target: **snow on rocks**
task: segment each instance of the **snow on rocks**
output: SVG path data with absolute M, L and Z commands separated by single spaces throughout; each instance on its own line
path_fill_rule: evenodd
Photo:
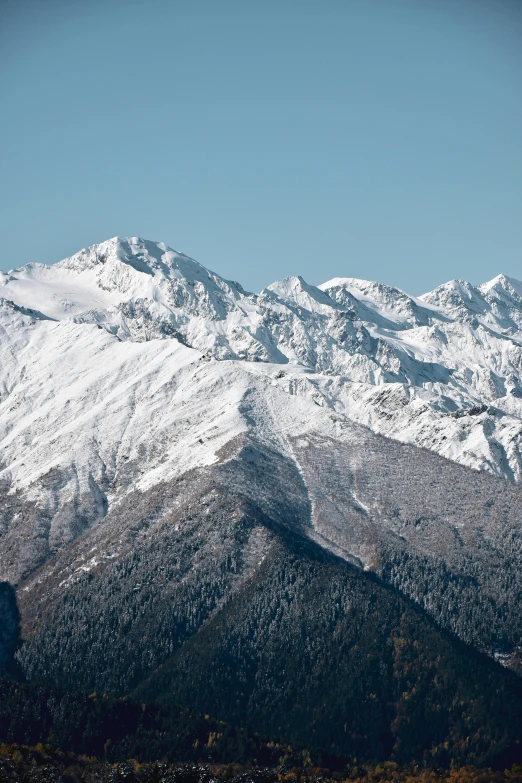
M 47 506 L 56 546 L 65 532 L 64 514 L 71 518 L 89 502 L 97 518 L 132 486 L 146 488 L 195 467 L 212 464 L 227 441 L 249 431 L 291 455 L 287 434 L 315 432 L 342 439 L 342 421 L 355 421 L 392 438 L 431 449 L 452 460 L 514 480 L 522 480 L 522 283 L 502 276 L 478 287 L 454 280 L 419 298 L 383 284 L 339 277 L 316 288 L 297 276 L 276 282 L 256 296 L 163 244 L 136 238 L 115 238 L 84 250 L 55 265 L 30 264 L 0 276 L 0 481 L 10 492 Z

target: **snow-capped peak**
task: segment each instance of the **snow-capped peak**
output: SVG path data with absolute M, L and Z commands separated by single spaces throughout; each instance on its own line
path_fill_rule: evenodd
M 126 265 L 138 272 L 151 275 L 159 273 L 169 277 L 173 269 L 192 280 L 199 275 L 208 275 L 208 271 L 198 262 L 170 248 L 162 242 L 153 242 L 137 237 L 126 238 L 114 237 L 108 240 L 81 250 L 72 256 L 57 263 L 54 268 L 73 270 L 80 273 L 103 265 L 119 263 Z
M 198 262 L 158 241 L 116 237 L 83 250 L 53 266 L 31 264 L 0 275 L 0 318 L 5 350 L 2 360 L 7 376 L 0 380 L 0 388 L 12 389 L 18 360 L 34 332 L 60 346 L 59 334 L 75 335 L 74 340 L 97 334 L 103 348 L 116 342 L 111 354 L 120 355 L 118 345 L 137 343 L 154 343 L 150 350 L 162 354 L 157 340 L 169 340 L 200 357 L 241 362 L 245 372 L 273 376 L 282 394 L 310 397 L 315 404 L 362 423 L 378 432 L 433 449 L 447 457 L 517 479 L 522 479 L 522 283 L 502 275 L 476 288 L 466 281 L 452 281 L 419 298 L 382 283 L 347 277 L 335 278 L 316 287 L 297 275 L 275 282 L 258 295 L 246 293 L 238 283 L 227 281 Z M 147 347 L 135 353 L 147 357 Z M 167 355 L 182 356 L 171 348 Z
M 522 282 L 507 276 L 501 273 L 493 279 L 476 287 L 483 293 L 486 294 L 493 290 L 497 291 L 501 290 L 516 294 L 517 296 L 522 298 Z
M 198 282 L 208 287 L 214 286 L 236 296 L 238 290 L 242 290 L 238 284 L 230 283 L 207 269 L 197 261 L 184 254 L 174 250 L 161 242 L 153 242 L 137 237 L 127 238 L 115 237 L 107 241 L 89 247 L 51 267 L 82 273 L 89 270 L 96 269 L 97 279 L 101 287 L 112 278 L 113 284 L 123 283 L 122 293 L 128 293 L 128 285 L 124 275 L 143 274 L 156 278 L 159 285 L 164 280 L 183 280 L 192 286 Z M 146 281 L 137 277 L 136 284 L 146 285 Z
M 204 316 L 223 317 L 244 293 L 240 285 L 226 281 L 193 259 L 172 249 L 160 242 L 153 242 L 136 237 L 126 238 L 116 237 L 85 249 L 53 265 L 31 264 L 13 270 L 0 278 L 0 284 L 5 290 L 5 296 L 20 304 L 40 310 L 53 318 L 87 317 L 83 314 L 96 311 L 98 323 L 100 311 L 111 311 L 129 302 L 147 301 L 170 310 L 186 306 L 196 311 L 200 303 Z
M 321 311 L 325 308 L 337 308 L 335 301 L 330 298 L 327 293 L 320 288 L 309 284 L 300 276 L 291 276 L 275 282 L 268 286 L 265 292 L 271 292 L 277 296 L 280 300 L 302 307 L 311 312 Z
M 522 329 L 522 283 L 514 279 L 501 274 L 488 282 L 475 286 L 466 281 L 458 280 L 453 280 L 438 287 L 432 291 L 420 297 L 422 301 L 445 310 L 453 318 L 459 318 L 475 326 L 479 324 L 502 334 L 508 332 L 513 336 Z

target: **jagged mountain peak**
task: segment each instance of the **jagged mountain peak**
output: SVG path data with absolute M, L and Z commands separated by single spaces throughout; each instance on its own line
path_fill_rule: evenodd
M 522 310 L 522 282 L 502 274 L 500 274 L 491 280 L 476 287 L 486 299 L 493 305 L 504 305 L 511 309 L 514 308 Z
M 501 292 L 515 298 L 522 300 L 522 282 L 501 273 L 491 280 L 476 286 L 465 280 L 455 279 L 442 284 L 431 291 L 419 297 L 422 301 L 429 302 L 450 302 L 459 300 L 474 302 L 480 297 L 489 298 L 492 292 L 499 293 Z
M 375 298 L 382 298 L 410 296 L 400 289 L 377 281 L 372 281 L 364 279 L 351 277 L 336 277 L 318 286 L 323 290 L 327 290 L 334 287 L 344 287 L 348 289 L 355 289 L 368 296 Z
M 490 281 L 474 287 L 469 281 L 457 280 L 449 281 L 421 297 L 422 301 L 443 311 L 452 317 L 470 325 L 474 328 L 481 326 L 501 334 L 522 337 L 522 283 L 502 274 Z
M 459 298 L 463 300 L 472 300 L 476 298 L 478 289 L 467 280 L 459 279 L 453 279 L 438 286 L 431 291 L 421 295 L 419 299 L 424 302 L 439 303 L 451 302 L 454 299 Z
M 337 309 L 338 305 L 332 300 L 328 294 L 320 288 L 307 283 L 301 276 L 288 276 L 269 285 L 261 294 L 261 297 L 265 291 L 276 295 L 280 300 L 295 304 L 310 311 L 320 311 L 326 308 L 332 308 Z
M 100 283 L 103 284 L 103 275 L 108 273 L 103 268 L 123 266 L 132 271 L 157 278 L 158 285 L 164 280 L 182 280 L 193 286 L 196 282 L 208 286 L 215 286 L 228 292 L 244 291 L 239 284 L 227 281 L 192 258 L 171 248 L 164 243 L 147 240 L 140 237 L 114 237 L 106 241 L 91 246 L 80 251 L 74 255 L 57 263 L 56 268 L 82 272 L 93 269 L 97 270 Z
M 452 317 L 462 318 L 465 320 L 486 314 L 490 309 L 489 304 L 479 289 L 474 286 L 467 281 L 455 279 L 441 285 L 431 291 L 419 297 L 423 304 L 436 308 Z
M 284 366 L 273 373 L 298 373 L 299 377 L 285 383 L 289 395 L 314 395 L 315 404 L 328 406 L 384 434 L 431 448 L 448 457 L 510 477 L 522 478 L 522 460 L 518 443 L 522 443 L 522 302 L 517 297 L 519 283 L 502 275 L 478 288 L 465 281 L 451 281 L 420 297 L 414 297 L 397 288 L 377 282 L 341 276 L 315 287 L 297 275 L 272 283 L 258 295 L 248 294 L 236 283 L 224 279 L 187 256 L 163 244 L 136 237 L 115 237 L 81 251 L 53 266 L 33 264 L 0 276 L 0 296 L 39 315 L 25 320 L 25 324 L 62 322 L 73 322 L 83 328 L 94 324 L 125 343 L 174 340 L 208 358 Z M 484 405 L 484 416 L 472 418 L 465 412 Z
M 388 329 L 402 329 L 428 325 L 434 320 L 445 320 L 445 316 L 438 308 L 424 302 L 420 298 L 411 296 L 401 289 L 381 283 L 357 278 L 343 278 L 337 277 L 318 286 L 338 302 L 352 306 L 363 321 L 369 321 Z
M 115 319 L 104 315 L 129 303 L 132 310 L 138 302 L 149 302 L 148 307 L 168 311 L 184 308 L 193 315 L 199 309 L 204 317 L 222 318 L 246 292 L 237 283 L 225 280 L 190 257 L 174 250 L 161 242 L 154 242 L 137 237 L 126 238 L 115 237 L 91 246 L 53 265 L 30 263 L 0 276 L 0 294 L 5 289 L 5 296 L 21 305 L 36 309 L 55 319 L 72 318 L 106 323 Z
M 170 270 L 186 271 L 186 276 L 193 277 L 198 274 L 209 274 L 207 270 L 198 262 L 191 258 L 174 250 L 163 243 L 146 240 L 140 237 L 122 237 L 116 236 L 110 239 L 83 249 L 72 256 L 64 259 L 55 265 L 58 268 L 81 272 L 110 263 L 121 263 L 129 266 L 137 271 L 147 274 L 159 273 L 169 277 Z

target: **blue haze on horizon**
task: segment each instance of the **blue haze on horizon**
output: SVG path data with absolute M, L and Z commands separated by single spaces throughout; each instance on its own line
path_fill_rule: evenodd
M 0 6 L 1 190 L 2 249 L 0 267 L 5 270 L 33 261 L 53 263 L 87 245 L 118 235 L 161 240 L 254 292 L 285 275 L 299 274 L 314 285 L 338 275 L 379 280 L 418 295 L 452 278 L 465 278 L 476 284 L 503 272 L 522 280 L 522 1 L 506 0 L 172 0 L 3 0 Z

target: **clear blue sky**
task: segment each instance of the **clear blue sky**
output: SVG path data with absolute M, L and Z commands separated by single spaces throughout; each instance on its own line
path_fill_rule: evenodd
M 418 294 L 456 276 L 478 283 L 501 272 L 522 279 L 522 0 L 1 0 L 0 11 L 1 269 L 33 261 L 52 262 L 119 233 L 161 240 L 254 291 L 285 275 L 300 274 L 312 284 L 340 275 L 377 279 Z

